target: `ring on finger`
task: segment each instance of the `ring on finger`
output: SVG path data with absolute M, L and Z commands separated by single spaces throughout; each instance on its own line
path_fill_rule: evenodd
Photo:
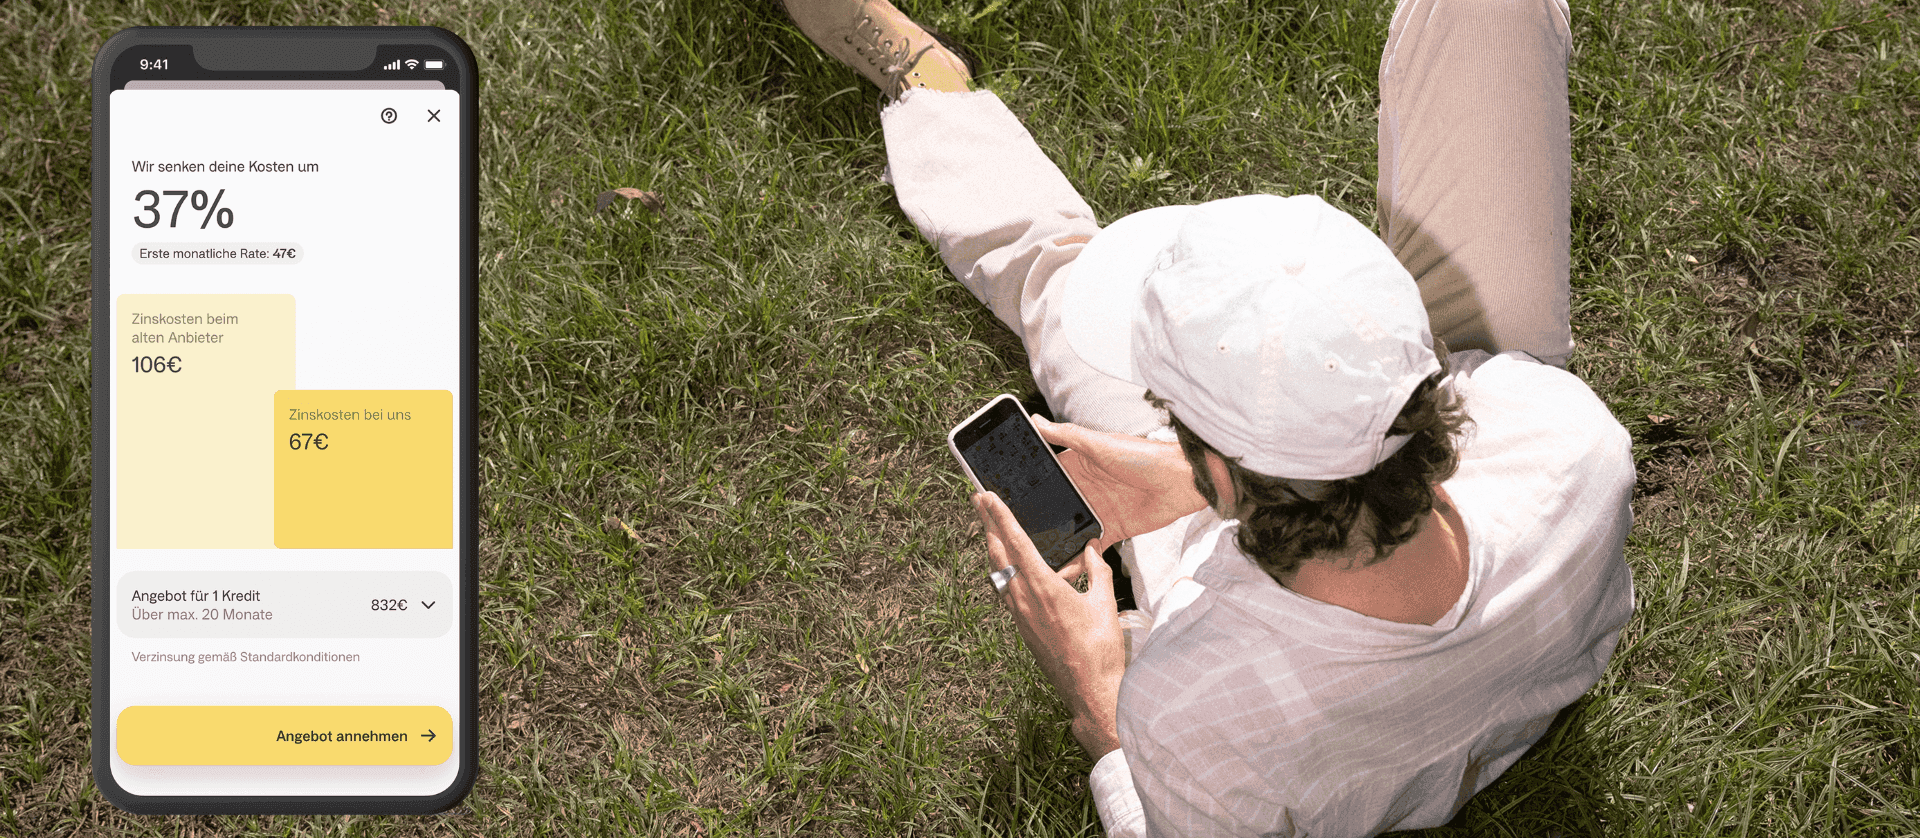
M 1017 574 L 1017 570 L 1012 564 L 992 572 L 988 575 L 997 592 L 1004 593 L 1010 581 Z

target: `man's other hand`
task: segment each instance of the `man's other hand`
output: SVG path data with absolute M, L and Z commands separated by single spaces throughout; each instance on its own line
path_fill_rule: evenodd
M 1194 484 L 1191 467 L 1178 445 L 1120 434 L 1099 432 L 1069 423 L 1056 423 L 1034 415 L 1034 424 L 1044 440 L 1070 449 L 1059 454 L 1059 460 L 1104 526 L 1103 535 L 1092 544 L 1097 552 L 1130 537 L 1158 530 L 1207 506 Z

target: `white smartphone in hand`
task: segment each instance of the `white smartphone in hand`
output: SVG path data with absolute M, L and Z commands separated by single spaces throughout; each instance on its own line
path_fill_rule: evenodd
M 948 436 L 949 446 L 973 485 L 982 491 L 992 491 L 1005 502 L 1048 565 L 1058 571 L 1102 534 L 1104 527 L 1014 396 L 1001 394 L 951 430 Z

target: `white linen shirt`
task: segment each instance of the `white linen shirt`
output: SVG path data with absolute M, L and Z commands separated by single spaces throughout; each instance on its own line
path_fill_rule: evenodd
M 1443 483 L 1466 525 L 1469 579 L 1458 601 L 1434 626 L 1395 623 L 1308 598 L 1281 586 L 1238 550 L 1234 537 L 1238 524 L 1203 510 L 1175 525 L 1186 532 L 1183 565 L 1198 567 L 1169 591 L 1122 684 L 1117 715 L 1121 749 L 1109 753 L 1093 769 L 1092 790 L 1109 836 L 1352 836 L 1441 825 L 1518 759 L 1547 730 L 1557 713 L 1597 682 L 1633 609 L 1631 578 L 1623 557 L 1634 474 L 1629 435 L 1580 379 L 1517 352 L 1494 356 L 1475 350 L 1452 355 L 1452 382 L 1472 420 L 1455 475 Z

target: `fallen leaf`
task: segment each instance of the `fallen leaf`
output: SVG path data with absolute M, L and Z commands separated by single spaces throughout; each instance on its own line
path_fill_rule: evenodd
M 558 208 L 564 202 L 565 194 L 561 188 L 555 187 L 549 194 L 549 201 L 551 207 Z
M 596 199 L 596 211 L 604 210 L 618 198 L 623 198 L 640 201 L 642 205 L 656 214 L 664 212 L 664 202 L 656 192 L 644 191 L 631 187 L 620 187 L 609 191 L 600 193 Z
M 784 425 L 783 423 L 783 428 L 789 432 L 795 433 L 799 433 L 803 429 L 790 425 Z
M 1650 414 L 1646 416 L 1650 423 L 1658 425 L 1674 421 L 1672 416 L 1656 414 Z
M 632 527 L 622 520 L 614 516 L 607 516 L 608 523 L 615 524 L 631 538 L 637 541 L 641 540 L 640 536 Z
M 635 189 L 628 188 L 619 190 L 623 196 L 638 200 L 647 208 L 656 212 L 664 211 L 664 201 L 658 193 L 651 191 L 643 191 Z

